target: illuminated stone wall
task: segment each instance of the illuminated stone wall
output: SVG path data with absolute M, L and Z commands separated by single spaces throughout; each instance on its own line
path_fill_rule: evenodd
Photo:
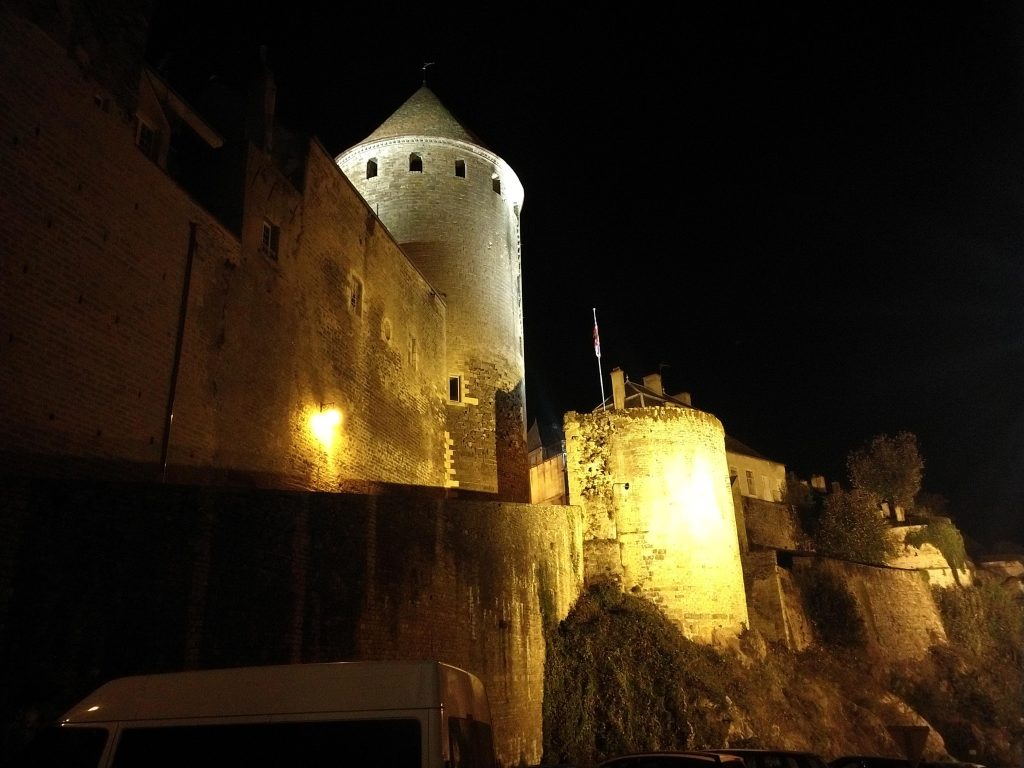
M 524 361 L 519 222 L 524 189 L 512 169 L 498 156 L 471 141 L 428 135 L 400 135 L 362 142 L 338 156 L 337 162 L 433 287 L 444 294 L 447 305 L 447 373 L 462 376 L 463 401 L 447 405 L 448 429 L 452 437 L 453 461 L 452 484 L 464 489 L 499 493 L 503 499 L 529 501 L 525 416 Z M 429 122 L 442 107 L 428 90 L 419 92 L 404 107 L 410 132 L 418 129 L 421 118 Z M 416 153 L 422 161 L 421 171 L 410 170 L 410 155 Z M 367 163 L 375 161 L 375 175 L 367 178 Z M 456 175 L 457 163 L 462 163 L 463 175 Z
M 844 581 L 857 603 L 865 625 L 869 654 L 882 662 L 895 662 L 918 659 L 924 656 L 932 644 L 946 642 L 946 635 L 938 609 L 933 598 L 929 581 L 923 572 L 865 565 L 822 558 L 818 561 Z M 812 558 L 797 556 L 794 560 L 794 571 L 811 566 Z
M 251 149 L 247 169 L 247 203 L 237 264 L 213 252 L 199 262 L 185 347 L 187 372 L 175 428 L 194 436 L 186 444 L 203 441 L 203 450 L 186 455 L 182 446 L 171 455 L 175 464 L 236 467 L 294 477 L 297 487 L 331 489 L 347 478 L 441 486 L 446 478 L 443 398 L 445 308 L 320 147 L 314 143 L 308 155 L 303 191 L 296 190 L 261 152 Z M 315 438 L 309 423 L 322 409 L 339 411 L 342 420 L 327 442 Z M 263 219 L 281 224 L 280 251 L 275 261 L 259 250 Z M 410 355 L 411 339 L 415 339 L 417 355 Z
M 584 559 L 587 579 L 620 579 L 624 590 L 633 591 L 657 604 L 690 638 L 711 641 L 737 635 L 748 622 L 739 549 L 721 422 L 712 415 L 692 408 L 639 408 L 586 414 L 566 413 L 565 425 L 570 501 L 584 510 Z
M 0 450 L 8 466 L 18 461 L 33 470 L 76 461 L 76 471 L 152 478 L 161 475 L 169 393 L 176 386 L 168 455 L 167 479 L 220 482 L 230 477 L 261 485 L 327 489 L 357 480 L 443 486 L 447 479 L 445 421 L 445 305 L 400 250 L 320 145 L 312 144 L 294 183 L 261 152 L 238 153 L 236 177 L 223 177 L 241 213 L 238 233 L 223 225 L 135 146 L 132 117 L 57 44 L 38 28 L 6 12 L 0 18 L 0 129 L 2 133 L 0 301 Z M 180 369 L 175 377 L 174 359 L 192 224 L 196 234 Z M 309 422 L 322 408 L 340 412 L 341 422 L 325 445 L 313 437 Z M 264 218 L 280 226 L 280 250 L 275 260 L 258 249 Z M 354 311 L 350 300 L 355 279 L 363 285 L 361 311 Z
M 28 482 L 3 476 L 0 489 L 0 635 L 0 737 L 16 735 L 28 711 L 50 720 L 106 679 L 127 674 L 198 668 L 374 658 L 438 659 L 479 674 L 489 695 L 499 758 L 503 766 L 538 764 L 541 756 L 545 633 L 565 617 L 582 589 L 582 522 L 578 508 L 445 500 L 401 491 L 377 496 L 224 489 L 135 483 Z
M 750 549 L 767 548 L 790 551 L 811 549 L 812 545 L 802 529 L 797 515 L 790 506 L 749 497 L 739 497 L 739 502 L 743 508 L 743 514 L 747 542 Z

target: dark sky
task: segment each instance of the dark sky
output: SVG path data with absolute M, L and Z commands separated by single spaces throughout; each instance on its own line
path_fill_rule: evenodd
M 946 496 L 960 529 L 982 543 L 1024 539 L 1024 33 L 1024 11 L 1012 3 L 686 4 L 656 12 L 651 4 L 619 4 L 615 14 L 590 6 L 448 5 L 440 16 L 430 4 L 338 3 L 333 11 L 302 0 L 237 17 L 219 13 L 217 3 L 178 0 L 155 10 L 149 57 L 187 98 L 213 75 L 228 81 L 251 69 L 260 43 L 267 45 L 278 88 L 278 117 L 288 127 L 313 132 L 334 155 L 366 137 L 418 88 L 426 61 L 428 85 L 456 117 L 510 164 L 525 186 L 522 223 L 528 414 L 543 424 L 560 423 L 563 411 L 594 409 L 602 395 L 591 338 L 593 307 L 600 323 L 605 387 L 615 365 L 633 379 L 661 369 L 668 392 L 690 391 L 695 406 L 716 414 L 730 434 L 795 471 L 845 481 L 845 455 L 878 433 L 914 432 L 925 460 L 925 489 Z

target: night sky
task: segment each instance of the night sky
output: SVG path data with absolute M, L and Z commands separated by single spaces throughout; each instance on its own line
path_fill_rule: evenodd
M 642 11 L 643 3 L 613 15 L 590 5 L 564 10 L 509 4 L 446 6 L 443 15 L 424 4 L 339 3 L 333 11 L 299 0 L 270 13 L 220 14 L 216 3 L 177 0 L 153 12 L 148 58 L 198 108 L 206 83 L 243 83 L 264 43 L 277 81 L 278 120 L 288 128 L 314 133 L 333 155 L 364 139 L 419 87 L 427 61 L 427 84 L 458 119 L 514 168 L 525 188 L 522 222 L 528 412 L 543 428 L 560 423 L 563 411 L 591 411 L 601 400 L 598 364 L 591 342 L 593 308 L 600 324 L 605 390 L 616 365 L 632 379 L 661 370 L 668 392 L 689 391 L 694 405 L 718 416 L 730 434 L 797 473 L 846 482 L 845 456 L 877 433 L 914 432 L 925 460 L 924 489 L 949 498 L 949 511 L 963 532 L 985 546 L 1004 539 L 1024 543 L 1024 152 L 1024 9 L 1011 3 L 769 4 L 682 4 L 679 10 Z

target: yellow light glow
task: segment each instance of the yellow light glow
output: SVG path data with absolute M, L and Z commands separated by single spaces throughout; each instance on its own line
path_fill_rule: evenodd
M 87 712 L 93 712 L 99 710 L 100 707 L 96 705 L 93 706 L 88 708 Z
M 311 431 L 326 449 L 330 449 L 339 437 L 338 429 L 342 419 L 340 411 L 335 408 L 316 412 L 310 418 Z

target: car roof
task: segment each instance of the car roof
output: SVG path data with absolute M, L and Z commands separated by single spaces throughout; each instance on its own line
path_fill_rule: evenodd
M 791 755 L 810 755 L 821 756 L 814 752 L 807 750 L 773 749 L 769 748 L 727 748 L 725 749 L 714 749 L 706 751 L 722 754 L 733 754 L 737 755 L 744 754 L 768 754 Z
M 690 766 L 694 768 L 702 768 L 719 765 L 742 764 L 742 759 L 726 751 L 718 752 L 707 750 L 697 750 L 693 751 L 657 751 L 641 753 L 633 753 L 610 757 L 598 764 L 598 768 L 662 768 L 666 766 Z
M 734 755 L 740 757 L 745 761 L 747 768 L 786 768 L 778 764 L 795 764 L 800 768 L 828 768 L 828 764 L 820 754 L 812 751 L 805 750 L 759 748 L 726 748 L 709 751 Z

